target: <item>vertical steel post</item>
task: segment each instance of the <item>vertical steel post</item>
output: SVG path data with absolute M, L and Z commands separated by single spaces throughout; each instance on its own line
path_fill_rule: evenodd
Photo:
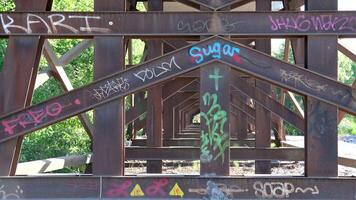
M 111 102 L 99 107 L 94 110 L 93 159 L 93 174 L 98 175 L 124 175 L 124 121 L 124 98 L 121 98 L 117 101 Z M 125 48 L 124 37 L 107 36 L 94 36 L 95 47 L 94 70 L 94 79 L 98 79 L 110 74 L 124 69 Z M 124 11 L 126 4 L 125 5 L 126 0 L 116 1 L 118 0 L 95 0 L 94 5 L 94 11 Z
M 337 176 L 338 172 L 337 159 L 337 107 L 331 105 L 317 100 L 311 97 L 307 97 L 307 110 L 306 114 L 307 124 L 307 131 L 305 143 L 306 153 L 306 163 L 305 172 L 306 176 Z M 337 79 L 337 36 L 307 36 L 307 51 L 306 66 L 308 69 L 335 79 Z M 306 7 L 308 11 L 315 10 L 337 10 L 337 0 L 309 0 Z
M 230 88 L 229 86 L 230 68 L 221 64 L 217 64 L 213 63 L 201 69 L 200 74 L 201 83 L 200 90 L 200 110 L 201 120 L 200 151 L 200 172 L 201 176 L 210 176 L 221 175 L 225 176 L 229 175 L 230 149 L 229 113 L 230 109 Z

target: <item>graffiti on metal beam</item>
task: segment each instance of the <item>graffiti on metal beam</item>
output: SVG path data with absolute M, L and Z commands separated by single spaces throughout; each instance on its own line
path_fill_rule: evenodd
M 200 159 L 202 163 L 208 163 L 219 158 L 224 162 L 225 151 L 229 146 L 229 137 L 225 129 L 225 124 L 227 121 L 227 111 L 223 110 L 221 106 L 218 102 L 218 96 L 216 93 L 212 93 L 206 92 L 202 97 L 203 101 L 203 105 L 207 107 L 207 112 L 201 112 L 200 114 L 202 119 L 202 123 L 206 126 L 201 131 L 201 146 Z M 210 152 L 215 151 L 217 152 Z
M 22 194 L 24 193 L 23 189 L 18 185 L 17 185 L 15 190 L 12 192 L 10 192 L 6 191 L 5 185 L 1 185 L 0 188 L 0 198 L 1 200 L 10 199 L 20 199 L 21 195 Z
M 206 58 L 209 57 L 221 60 L 223 55 L 224 56 L 232 58 L 233 58 L 234 61 L 239 64 L 241 63 L 241 59 L 239 55 L 240 51 L 240 48 L 235 47 L 230 44 L 226 43 L 225 44 L 219 41 L 217 41 L 211 44 L 210 44 L 206 47 L 202 47 L 198 45 L 194 46 L 189 49 L 189 55 L 193 58 L 193 62 L 197 64 L 199 64 L 206 61 Z
M 162 62 L 160 65 L 146 68 L 136 73 L 134 73 L 134 76 L 141 80 L 143 82 L 157 78 L 166 73 L 172 71 L 173 68 L 177 68 L 177 69 L 181 70 L 181 67 L 176 63 L 174 55 L 169 62 Z
M 321 31 L 319 32 L 328 31 L 347 31 L 356 32 L 356 16 L 334 16 L 329 14 L 312 16 L 301 14 L 293 17 L 291 16 L 287 17 L 283 16 L 273 17 L 272 15 L 268 16 L 271 24 L 271 30 L 276 31 L 291 30 L 303 32 L 314 31 Z
M 192 188 L 188 189 L 189 194 L 190 193 L 194 193 L 200 196 L 205 196 L 205 197 L 209 196 L 210 197 L 216 194 L 221 194 L 219 195 L 225 198 L 234 198 L 234 194 L 242 193 L 250 191 L 248 189 L 244 189 L 237 185 L 229 185 L 229 186 L 223 183 L 216 183 L 212 181 L 208 181 L 207 184 L 207 188 Z M 223 194 L 219 193 L 222 192 Z
M 209 77 L 209 79 L 213 79 L 214 81 L 215 90 L 218 91 L 219 89 L 219 79 L 221 79 L 224 77 L 220 75 L 219 74 L 219 68 L 214 68 L 214 74 L 210 74 Z
M 328 85 L 326 84 L 321 84 L 318 82 L 314 80 L 307 79 L 304 75 L 298 73 L 298 72 L 293 71 L 287 72 L 286 70 L 282 70 L 281 68 L 280 72 L 281 78 L 282 81 L 287 82 L 291 80 L 293 83 L 294 81 L 294 86 L 297 86 L 297 84 L 301 84 L 305 86 L 305 87 L 313 90 L 317 92 L 326 92 Z
M 56 117 L 62 113 L 63 108 L 78 105 L 82 104 L 81 103 L 80 99 L 76 99 L 72 104 L 71 102 L 66 105 L 62 105 L 62 104 L 57 102 L 47 105 L 40 109 L 34 110 L 29 110 L 24 113 L 19 114 L 15 116 L 8 120 L 2 120 L 1 123 L 2 127 L 3 125 L 4 131 L 9 135 L 13 135 L 14 133 L 14 129 L 18 126 L 22 126 L 20 127 L 25 128 L 28 126 L 35 126 L 42 123 L 44 119 Z
M 109 97 L 117 93 L 121 93 L 125 92 L 130 89 L 130 85 L 128 81 L 128 79 L 124 78 L 120 77 L 122 78 L 116 78 L 112 80 L 108 81 L 103 85 L 99 86 L 99 87 L 94 89 L 90 91 L 91 96 L 97 100 L 100 101 Z
M 289 198 L 291 194 L 296 193 L 301 193 L 305 194 L 308 193 L 312 195 L 317 195 L 319 194 L 319 190 L 317 186 L 309 187 L 302 187 L 296 186 L 292 183 L 286 182 L 265 182 L 257 181 L 253 184 L 253 188 L 255 191 L 255 196 L 259 198 L 268 199 L 276 199 L 274 198 L 280 199 Z
M 32 34 L 32 27 L 37 26 L 35 27 L 41 26 L 41 28 L 45 29 L 47 33 L 58 33 L 58 29 L 64 29 L 71 32 L 75 34 L 80 33 L 105 33 L 110 32 L 111 29 L 92 26 L 92 22 L 96 21 L 96 22 L 101 20 L 100 16 L 73 15 L 66 16 L 58 13 L 49 15 L 45 18 L 35 14 L 27 13 L 26 16 L 26 26 L 16 24 L 14 19 L 9 15 L 4 14 L 0 14 L 0 21 L 3 31 L 7 34 L 11 34 L 13 30 L 23 31 L 23 33 Z M 85 25 L 75 28 L 67 23 L 64 23 L 68 20 L 72 20 Z M 109 22 L 109 25 L 112 26 L 114 22 Z
M 197 20 L 193 21 L 189 20 L 179 20 L 177 24 L 177 29 L 179 32 L 190 33 L 195 33 L 214 32 L 228 32 L 226 33 L 232 32 L 237 28 L 238 24 L 245 23 L 243 22 L 237 21 L 233 21 L 233 22 L 225 18 L 212 17 L 214 18 L 207 20 Z
M 161 178 L 163 179 L 155 179 L 150 182 L 146 187 L 141 187 L 144 185 L 138 183 L 134 184 L 135 183 L 131 180 L 127 180 L 123 181 L 120 183 L 112 183 L 109 187 L 105 193 L 106 197 L 112 198 L 123 197 L 136 197 L 140 196 L 153 197 L 167 197 L 169 193 L 171 193 L 172 189 L 175 189 L 180 186 L 176 186 L 178 184 L 177 182 L 175 186 L 174 185 L 170 191 L 168 191 L 169 180 L 165 178 Z M 181 193 L 180 193 L 182 197 L 184 196 L 184 192 L 179 187 Z M 169 196 L 175 196 L 176 194 L 177 193 L 173 193 Z M 145 188 L 144 190 L 142 189 Z
M 167 192 L 165 192 L 165 189 L 169 183 L 169 180 L 164 178 L 156 180 L 154 180 L 152 181 L 151 185 L 146 188 L 145 193 L 146 193 L 148 197 L 165 197 L 167 196 Z
M 115 183 L 114 182 L 106 192 L 106 196 L 109 197 L 113 198 L 114 197 L 129 197 L 129 189 L 132 184 L 132 180 L 126 180 L 119 184 Z
M 93 181 L 91 180 L 83 181 L 73 180 L 69 180 L 68 183 L 65 183 L 66 186 L 70 186 L 71 188 L 78 189 L 92 190 L 96 190 L 99 186 L 101 184 L 97 181 Z

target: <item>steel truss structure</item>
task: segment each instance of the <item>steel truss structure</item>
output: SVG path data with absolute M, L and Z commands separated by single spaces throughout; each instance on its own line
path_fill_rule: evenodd
M 172 1 L 152 0 L 145 1 L 149 12 L 135 12 L 137 0 L 94 0 L 94 12 L 51 12 L 52 0 L 15 0 L 15 12 L 0 12 L 0 37 L 8 39 L 8 46 L 3 68 L 0 72 L 0 153 L 0 198 L 33 198 L 92 198 L 132 198 L 243 199 L 356 199 L 356 179 L 338 177 L 337 125 L 346 113 L 356 116 L 356 84 L 346 85 L 337 81 L 337 49 L 355 61 L 356 57 L 354 53 L 338 42 L 339 38 L 352 38 L 356 36 L 356 11 L 337 11 L 337 0 L 296 0 L 282 1 L 284 10 L 271 12 L 272 1 L 266 0 L 180 0 L 173 3 L 190 7 L 194 12 L 166 12 L 164 6 Z M 23 137 L 37 130 L 72 117 L 78 116 L 93 144 L 92 175 L 82 176 L 14 177 Z M 94 82 L 74 90 L 63 68 L 84 49 L 94 44 Z M 200 176 L 169 176 L 162 174 L 162 160 L 200 160 Z M 30 105 L 34 89 L 47 80 L 51 75 L 63 86 L 64 94 L 36 105 Z M 305 177 L 271 177 L 271 160 L 294 161 L 305 161 Z M 271 142 L 278 144 L 285 139 L 283 122 L 288 122 L 305 135 L 305 148 L 293 148 L 287 147 L 271 148 Z M 231 160 L 255 160 L 255 173 L 267 176 L 238 178 L 229 176 Z M 47 39 L 52 38 L 84 38 L 82 42 L 58 59 Z M 146 44 L 143 62 L 135 66 L 125 64 L 126 51 L 130 60 L 132 47 L 130 42 L 134 38 L 142 38 Z M 154 176 L 124 176 L 125 160 L 147 160 L 147 172 Z M 271 38 L 286 38 L 284 61 L 271 57 Z M 134 130 L 131 147 L 124 147 L 125 124 Z M 39 59 L 43 54 L 49 64 L 49 70 L 38 74 Z M 289 110 L 283 103 L 287 94 L 297 107 L 297 112 Z M 134 105 L 128 110 L 124 110 L 124 96 L 133 95 Z M 135 131 L 143 129 L 148 139 L 137 139 Z M 94 125 L 90 122 L 85 112 L 94 109 Z M 232 11 L 247 5 L 254 6 L 254 10 Z M 304 108 L 296 101 L 295 94 L 302 95 Z M 287 62 L 291 46 L 295 63 Z M 277 87 L 281 91 L 279 99 L 274 93 Z M 200 113 L 200 124 L 192 121 Z M 271 140 L 271 130 L 274 130 L 275 140 Z M 298 10 L 304 4 L 307 11 Z

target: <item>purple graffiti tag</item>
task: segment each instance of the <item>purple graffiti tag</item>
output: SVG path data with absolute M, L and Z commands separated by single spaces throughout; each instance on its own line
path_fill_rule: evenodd
M 356 17 L 352 16 L 342 16 L 342 17 L 324 14 L 323 15 L 312 16 L 301 14 L 294 17 L 291 16 L 287 17 L 283 16 L 274 17 L 271 15 L 267 16 L 271 24 L 270 26 L 272 31 L 289 31 L 287 30 L 304 32 L 311 31 L 317 31 L 321 32 L 326 31 L 349 31 L 356 32 Z
M 128 180 L 124 181 L 120 184 L 118 184 L 114 183 L 111 187 L 106 193 L 107 196 L 110 197 L 129 197 L 129 192 L 128 190 L 131 185 L 132 185 L 132 181 L 131 180 Z
M 145 192 L 147 196 L 152 197 L 157 197 L 159 195 L 160 197 L 164 197 L 167 196 L 167 193 L 162 189 L 167 186 L 169 182 L 168 179 L 161 179 L 159 180 L 153 180 L 151 185 L 150 186 L 146 188 Z

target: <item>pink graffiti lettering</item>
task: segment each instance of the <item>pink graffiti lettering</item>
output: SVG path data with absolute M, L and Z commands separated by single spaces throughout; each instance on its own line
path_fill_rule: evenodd
M 131 185 L 132 185 L 132 181 L 131 180 L 127 180 L 119 184 L 113 184 L 110 189 L 106 192 L 106 195 L 109 197 L 129 197 L 129 192 L 128 190 Z
M 145 192 L 147 196 L 152 197 L 157 197 L 159 195 L 160 197 L 164 197 L 167 196 L 166 192 L 162 189 L 167 186 L 169 182 L 168 179 L 161 179 L 159 180 L 153 180 L 152 185 L 146 188 Z
M 307 16 L 302 14 L 295 17 L 288 17 L 282 16 L 274 17 L 270 15 L 268 17 L 271 24 L 271 31 L 292 30 L 304 32 L 311 31 L 347 31 L 356 32 L 356 17 L 352 16 L 344 16 L 340 17 L 331 15 L 327 15 Z
M 26 128 L 29 125 L 33 125 L 35 126 L 41 123 L 48 117 L 55 117 L 59 115 L 62 111 L 63 107 L 60 103 L 53 103 L 49 105 L 42 108 L 38 110 L 30 110 L 25 113 L 20 114 L 14 118 L 9 120 L 3 120 L 1 123 L 4 128 L 5 132 L 9 134 L 10 135 L 14 134 L 14 130 L 18 125 L 22 127 L 22 128 Z

